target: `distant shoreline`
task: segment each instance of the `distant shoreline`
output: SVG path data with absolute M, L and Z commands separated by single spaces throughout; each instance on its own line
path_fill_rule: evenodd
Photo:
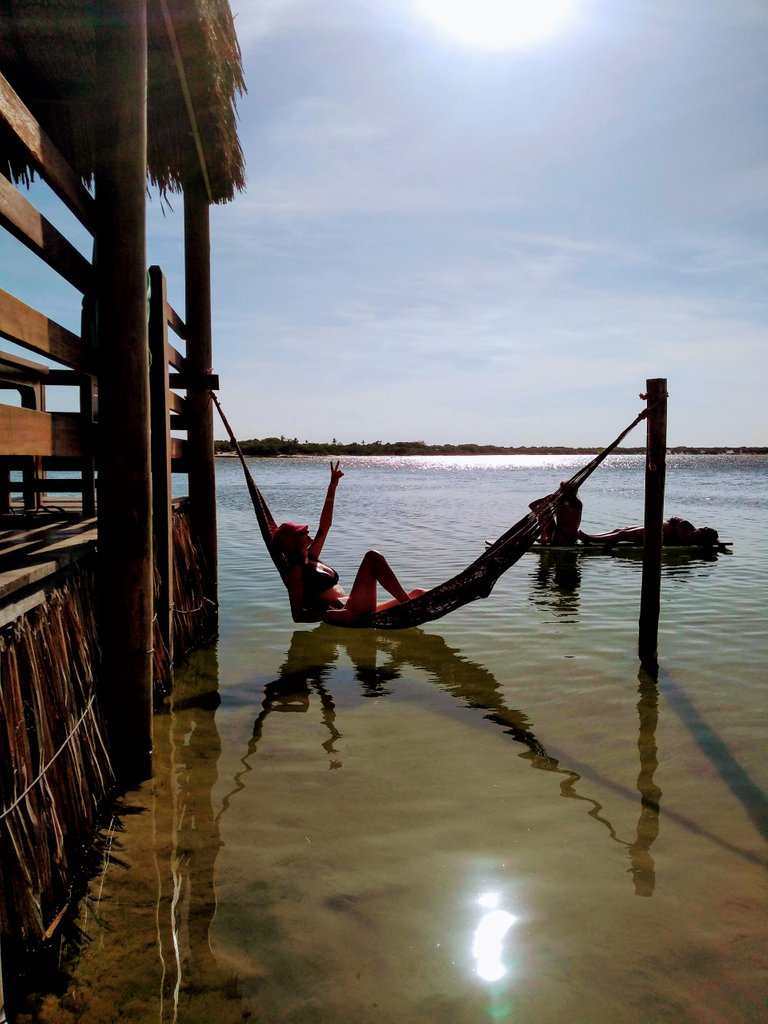
M 240 441 L 242 452 L 252 457 L 281 458 L 312 455 L 330 457 L 353 456 L 409 456 L 452 455 L 457 456 L 518 455 L 593 455 L 602 450 L 597 447 L 534 446 L 508 447 L 471 444 L 449 445 L 430 445 L 422 442 L 362 443 L 345 444 L 301 442 L 280 438 Z M 768 447 L 748 446 L 673 446 L 668 449 L 668 454 L 709 455 L 768 455 Z M 214 441 L 214 448 L 216 457 L 237 457 L 233 447 L 228 441 Z M 645 447 L 616 448 L 615 454 L 631 455 L 644 454 Z

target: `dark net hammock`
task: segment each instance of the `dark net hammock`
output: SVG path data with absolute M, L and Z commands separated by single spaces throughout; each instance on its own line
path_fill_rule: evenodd
M 479 557 L 458 574 L 411 600 L 343 624 L 345 628 L 365 628 L 398 629 L 417 626 L 440 618 L 472 601 L 489 596 L 497 580 L 529 550 L 544 527 L 552 523 L 560 506 L 568 495 L 575 492 L 647 414 L 647 409 L 642 411 L 616 439 L 552 493 L 536 501 L 536 510 L 528 513 L 485 549 Z M 251 473 L 239 444 L 215 394 L 210 392 L 242 466 L 256 516 L 265 545 L 282 579 L 286 578 L 288 564 L 282 552 L 272 541 L 277 525 Z

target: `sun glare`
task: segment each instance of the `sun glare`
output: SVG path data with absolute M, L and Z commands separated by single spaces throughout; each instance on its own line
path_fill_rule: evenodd
M 502 49 L 530 45 L 546 37 L 564 24 L 572 12 L 574 0 L 416 0 L 417 10 L 441 30 L 467 44 L 490 49 Z

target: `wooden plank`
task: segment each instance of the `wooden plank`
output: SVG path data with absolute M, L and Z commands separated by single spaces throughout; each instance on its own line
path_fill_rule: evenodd
M 0 455 L 26 456 L 60 456 L 83 457 L 89 448 L 81 420 L 76 414 L 64 413 L 44 413 L 33 410 L 0 405 Z
M 0 373 L 6 379 L 21 379 L 27 381 L 33 378 L 38 380 L 43 376 L 47 377 L 49 370 L 47 366 L 17 356 L 6 352 L 0 352 Z
M 80 337 L 53 321 L 4 290 L 0 289 L 0 336 L 36 353 L 47 356 L 71 368 L 87 373 L 92 372 L 91 358 L 86 356 Z
M 87 383 L 92 379 L 90 375 L 84 374 L 78 371 L 68 370 L 56 370 L 50 369 L 44 383 L 48 386 L 56 386 L 79 387 Z
M 186 326 L 177 313 L 170 304 L 166 304 L 166 322 L 178 337 L 183 340 L 186 339 L 187 333 Z M 183 362 L 183 357 L 181 357 Z
M 83 294 L 91 287 L 93 272 L 91 265 L 82 255 L 14 186 L 5 176 L 0 175 L 0 226 L 4 227 L 16 238 Z
M 550 554 L 561 555 L 570 554 L 596 556 L 620 556 L 624 555 L 636 558 L 642 557 L 644 549 L 642 545 L 631 544 L 623 542 L 615 544 L 603 544 L 599 543 L 587 544 L 577 544 L 569 546 L 561 545 L 547 545 L 535 544 L 530 548 L 531 552 L 538 554 Z M 713 545 L 662 545 L 662 556 L 695 555 L 716 551 L 723 553 L 729 553 L 727 549 L 733 544 L 729 541 L 721 541 Z
M 170 410 L 175 413 L 184 413 L 186 406 L 186 401 L 184 397 L 174 392 L 170 391 L 168 397 L 168 401 Z
M 43 179 L 85 227 L 93 235 L 95 216 L 94 201 L 75 173 L 4 77 L 0 74 L 0 117 L 23 147 L 31 163 Z
M 171 456 L 173 460 L 184 459 L 187 457 L 187 441 L 179 438 L 171 438 L 170 451 L 171 449 Z
M 182 370 L 184 369 L 185 361 L 185 357 L 176 349 L 168 343 L 166 345 L 166 359 L 175 369 Z
M 169 379 L 170 387 L 176 389 L 201 392 L 205 393 L 211 390 L 218 391 L 220 387 L 219 375 L 211 373 L 193 373 L 188 370 L 183 373 L 174 373 L 170 374 Z
M 154 562 L 158 583 L 155 599 L 155 618 L 170 661 L 173 662 L 173 550 L 171 488 L 171 448 L 167 348 L 166 285 L 164 276 L 159 266 L 151 266 L 149 270 L 150 284 L 149 345 L 151 357 L 150 372 L 150 420 L 154 552 Z
M 43 580 L 81 558 L 95 548 L 95 542 L 82 540 L 69 547 L 51 553 L 52 557 L 47 560 L 0 573 L 0 601 L 4 601 L 17 591 L 32 584 Z

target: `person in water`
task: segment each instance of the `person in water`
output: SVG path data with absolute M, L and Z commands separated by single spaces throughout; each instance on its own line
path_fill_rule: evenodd
M 537 543 L 544 545 L 566 546 L 575 545 L 579 535 L 583 506 L 575 488 L 566 482 L 560 482 L 563 489 L 562 498 L 553 519 L 542 517 L 539 522 L 540 530 Z M 531 503 L 529 507 L 535 512 L 546 507 L 555 495 L 549 495 Z
M 381 552 L 368 550 L 362 560 L 348 596 L 340 585 L 338 573 L 319 559 L 332 523 L 335 495 L 339 480 L 344 476 L 338 461 L 330 463 L 331 477 L 315 537 L 310 535 L 308 526 L 289 522 L 282 523 L 273 534 L 273 542 L 283 553 L 288 564 L 285 580 L 289 595 L 292 615 L 294 622 L 313 622 L 324 621 L 336 624 L 352 623 L 369 614 L 407 601 L 424 593 L 421 589 L 406 592 Z M 392 596 L 392 601 L 378 603 L 378 584 Z
M 679 517 L 671 517 L 663 522 L 662 541 L 664 545 L 677 546 L 695 546 L 706 547 L 718 545 L 719 540 L 718 532 L 710 527 L 695 528 L 692 523 Z M 595 543 L 611 545 L 624 542 L 642 545 L 644 541 L 644 526 L 631 526 L 597 534 L 589 534 L 579 531 L 579 538 L 584 543 Z

